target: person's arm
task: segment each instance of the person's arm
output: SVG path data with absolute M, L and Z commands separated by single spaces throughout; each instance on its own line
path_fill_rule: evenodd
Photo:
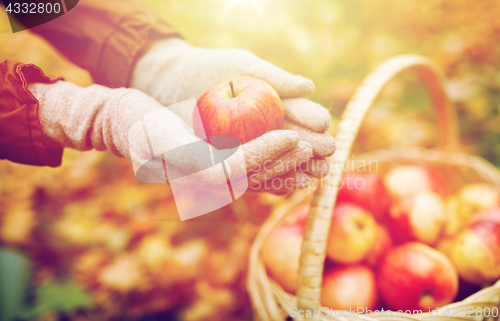
M 123 87 L 129 87 L 132 71 L 139 57 L 143 55 L 151 43 L 156 40 L 181 36 L 175 29 L 152 12 L 143 4 L 135 0 L 80 0 L 76 6 L 64 15 L 30 30 L 44 38 L 75 64 L 89 71 L 95 83 L 114 88 Z
M 61 165 L 62 147 L 48 147 L 38 117 L 39 109 L 39 102 L 28 89 L 28 85 L 32 83 L 41 83 L 50 84 L 62 78 L 53 79 L 47 76 L 35 65 L 6 60 L 0 63 L 0 159 L 6 159 L 23 164 L 55 167 Z
M 275 130 L 242 145 L 237 153 L 234 145 L 228 146 L 225 140 L 210 147 L 207 142 L 194 136 L 192 130 L 180 117 L 145 94 L 135 89 L 120 88 L 114 89 L 98 85 L 94 85 L 84 88 L 65 81 L 59 81 L 53 84 L 38 83 L 29 85 L 28 89 L 39 102 L 38 116 L 47 145 L 53 147 L 68 147 L 83 151 L 94 149 L 102 151 L 107 150 L 120 157 L 125 157 L 132 161 L 137 178 L 144 182 L 166 183 L 174 184 L 176 190 L 198 190 L 227 189 L 226 179 L 230 179 L 232 188 L 244 188 L 246 184 L 253 189 L 265 192 L 285 192 L 291 189 L 307 187 L 310 181 L 307 175 L 295 168 L 306 163 L 312 158 L 312 146 L 300 140 L 298 134 L 291 130 Z M 276 177 L 286 180 L 287 185 L 276 188 L 263 188 L 261 183 Z M 313 164 L 307 168 L 311 175 L 321 177 L 327 174 Z M 177 104 L 184 108 L 193 108 L 197 102 L 192 99 Z M 216 165 L 223 158 L 226 169 Z
M 180 117 L 139 90 L 122 88 L 113 89 L 98 85 L 82 88 L 58 78 L 54 79 L 47 76 L 35 65 L 4 60 L 0 65 L 0 158 L 23 164 L 57 167 L 61 164 L 62 150 L 67 147 L 83 151 L 93 149 L 110 151 L 117 156 L 125 157 L 133 162 L 136 173 L 142 167 L 150 175 L 166 182 L 175 177 L 176 188 L 194 190 L 206 187 L 210 189 L 224 186 L 226 178 L 232 178 L 243 185 L 241 178 L 246 178 L 248 172 L 250 188 L 267 192 L 285 192 L 290 189 L 305 188 L 309 183 L 308 175 L 294 169 L 298 165 L 307 163 L 312 158 L 312 146 L 299 140 L 298 134 L 290 130 L 275 130 L 241 146 L 242 158 L 233 155 L 225 159 L 227 175 L 221 175 L 222 168 L 208 168 L 203 152 L 209 149 L 206 142 L 195 137 L 189 127 Z M 261 189 L 261 183 L 276 177 L 284 178 L 290 184 L 278 190 Z M 309 169 L 311 174 L 322 178 L 326 173 L 313 165 Z M 180 103 L 187 108 L 196 104 L 193 99 Z M 192 147 L 173 153 L 168 152 L 186 146 Z M 194 174 L 185 178 L 186 173 Z

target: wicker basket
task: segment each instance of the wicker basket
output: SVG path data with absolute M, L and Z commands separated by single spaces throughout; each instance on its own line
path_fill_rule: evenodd
M 490 183 L 500 187 L 500 174 L 496 168 L 483 159 L 458 152 L 459 139 L 456 116 L 446 91 L 445 80 L 439 69 L 430 61 L 422 56 L 406 55 L 389 59 L 368 76 L 348 104 L 340 120 L 336 136 L 338 147 L 335 155 L 329 158 L 331 170 L 311 197 L 303 192 L 297 192 L 281 207 L 276 208 L 261 228 L 250 251 L 249 268 L 247 284 L 256 316 L 263 321 L 290 319 L 290 312 L 292 307 L 305 311 L 321 309 L 321 288 L 327 238 L 341 177 L 344 171 L 344 166 L 349 158 L 352 146 L 360 125 L 368 110 L 387 83 L 403 72 L 410 70 L 418 74 L 430 93 L 436 114 L 440 149 L 433 150 L 420 148 L 396 147 L 385 150 L 381 150 L 360 156 L 359 159 L 375 159 L 379 162 L 389 164 L 404 162 L 425 162 L 442 170 L 458 172 L 454 177 L 460 177 L 464 182 L 453 182 L 458 186 L 468 181 L 476 182 L 481 181 Z M 296 296 L 289 294 L 268 277 L 260 253 L 264 239 L 283 217 L 297 206 L 307 202 L 311 204 L 304 235 Z M 500 280 L 494 285 L 484 289 L 462 301 L 445 306 L 453 308 L 499 307 L 500 295 Z M 439 316 L 424 313 L 419 317 L 395 317 L 381 316 L 376 319 L 396 320 L 423 319 L 435 320 L 439 319 L 448 320 L 450 316 L 445 316 L 446 310 L 439 308 Z M 306 320 L 341 320 L 358 319 L 357 317 L 315 316 Z M 460 318 L 482 320 L 484 316 L 472 316 Z M 373 316 L 359 315 L 360 319 L 371 320 Z M 493 320 L 491 316 L 487 319 Z

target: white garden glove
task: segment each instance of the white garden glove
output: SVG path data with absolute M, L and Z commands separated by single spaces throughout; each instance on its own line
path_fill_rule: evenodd
M 83 88 L 64 81 L 59 81 L 53 84 L 32 83 L 27 87 L 39 102 L 38 114 L 46 145 L 50 147 L 68 147 L 83 151 L 92 149 L 101 150 L 110 150 L 113 154 L 131 159 L 136 171 L 144 165 L 152 176 L 165 180 L 165 170 L 161 155 L 166 151 L 195 142 L 208 145 L 193 135 L 192 130 L 180 117 L 147 95 L 135 89 L 112 89 L 97 85 Z M 268 133 L 242 146 L 244 161 L 240 161 L 233 155 L 227 159 L 227 177 L 233 178 L 243 174 L 246 183 L 246 173 L 250 171 L 256 172 L 249 187 L 257 186 L 264 181 L 276 177 L 289 178 L 287 189 L 301 188 L 306 187 L 309 182 L 308 176 L 301 172 L 291 170 L 299 164 L 306 162 L 312 157 L 312 149 L 310 145 L 300 140 L 296 132 L 289 130 L 276 130 Z M 185 172 L 193 173 L 198 172 L 195 176 L 177 181 L 177 187 L 190 191 L 227 186 L 226 179 L 220 179 L 221 175 L 215 167 L 200 172 L 196 168 L 203 168 L 202 160 L 197 159 L 196 151 L 192 154 L 184 154 L 179 157 L 164 156 L 168 169 L 168 177 L 175 176 L 182 177 Z M 194 99 L 176 105 L 185 108 L 193 108 L 196 103 Z M 142 127 L 146 123 L 147 131 Z M 145 131 L 149 139 L 145 140 Z M 312 172 L 320 170 L 312 168 Z
M 332 155 L 335 149 L 335 139 L 330 135 L 325 133 L 330 124 L 330 114 L 325 108 L 302 97 L 309 95 L 314 91 L 314 85 L 309 79 L 289 73 L 270 63 L 259 58 L 247 50 L 235 49 L 211 49 L 194 47 L 181 39 L 174 38 L 156 42 L 138 62 L 134 70 L 131 83 L 132 86 L 148 94 L 166 106 L 192 98 L 198 99 L 203 92 L 219 84 L 239 76 L 249 76 L 261 79 L 268 83 L 275 89 L 282 99 L 285 115 L 284 128 L 293 130 L 299 133 L 301 139 L 312 145 L 316 167 L 322 168 L 321 176 L 325 175 L 328 170 L 328 163 L 322 158 Z M 174 112 L 180 116 L 186 123 L 192 125 L 192 110 L 175 109 Z

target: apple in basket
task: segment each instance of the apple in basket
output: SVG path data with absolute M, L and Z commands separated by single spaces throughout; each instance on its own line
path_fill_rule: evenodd
M 193 116 L 193 125 L 196 136 L 202 139 L 207 138 L 210 143 L 210 136 L 229 136 L 237 138 L 243 144 L 256 138 L 270 131 L 283 128 L 284 114 L 282 103 L 279 96 L 271 86 L 262 80 L 250 77 L 239 77 L 214 87 L 202 94 L 197 103 L 199 114 L 194 109 Z
M 295 294 L 298 275 L 299 263 L 305 225 L 309 209 L 309 205 L 304 205 L 299 207 L 285 219 L 283 223 L 272 231 L 265 240 L 262 246 L 262 258 L 267 271 L 270 277 L 279 284 L 282 288 L 290 293 Z
M 472 218 L 469 223 L 472 225 L 473 224 L 480 222 L 489 222 L 494 223 L 500 225 L 500 206 L 499 206 L 497 207 L 496 207 L 480 211 L 475 215 Z
M 338 195 L 337 202 L 351 202 L 364 208 L 372 214 L 376 220 L 380 221 L 386 216 L 390 203 L 390 196 L 385 185 L 382 177 L 375 173 L 350 173 L 343 176 L 343 183 Z
M 448 221 L 446 227 L 445 235 L 449 236 L 453 236 L 468 226 L 475 217 L 478 212 L 500 206 L 500 190 L 494 186 L 483 183 L 467 184 L 455 195 L 451 196 L 447 201 Z
M 340 203 L 335 207 L 328 238 L 326 252 L 329 259 L 339 263 L 354 263 L 362 261 L 366 256 L 372 247 L 377 235 L 377 224 L 372 215 L 364 209 L 351 203 Z
M 441 235 L 444 229 L 446 222 L 446 210 L 445 205 L 440 196 L 433 192 L 429 191 L 423 191 L 417 193 L 404 196 L 396 201 L 391 208 L 389 222 L 390 229 L 395 241 L 400 242 L 412 240 L 417 240 L 430 245 L 434 245 Z
M 387 187 L 392 196 L 397 198 L 406 195 L 426 190 L 432 191 L 444 197 L 446 193 L 446 185 L 436 172 L 422 165 L 406 165 L 396 167 L 389 171 L 385 176 L 384 180 Z
M 393 243 L 392 238 L 389 232 L 385 226 L 379 225 L 377 228 L 377 235 L 374 243 L 367 255 L 365 261 L 371 266 L 377 266 L 385 254 L 393 247 Z
M 456 195 L 451 195 L 444 200 L 447 218 L 443 234 L 444 238 L 449 238 L 455 236 L 459 231 L 465 227 L 466 222 L 462 219 L 460 215 L 461 207 L 459 197 Z
M 321 298 L 323 306 L 336 310 L 350 310 L 357 311 L 358 307 L 365 309 L 371 310 L 375 309 L 378 303 L 378 297 L 376 283 L 376 279 L 373 271 L 368 267 L 361 265 L 349 265 L 351 266 L 336 267 L 326 271 L 323 278 Z
M 389 251 L 380 264 L 377 273 L 377 280 L 379 292 L 383 301 L 393 310 L 411 310 L 416 309 L 426 311 L 453 302 L 458 290 L 458 277 L 457 272 L 451 261 L 442 253 L 422 243 L 416 242 L 408 242 L 394 248 Z
M 483 284 L 494 281 L 500 278 L 500 208 L 493 208 L 480 213 L 474 218 L 469 227 L 457 235 L 449 251 L 449 255 L 457 267 L 460 277 L 466 281 L 475 284 Z
M 478 212 L 483 210 L 500 206 L 500 191 L 495 187 L 488 184 L 477 183 L 475 184 L 470 184 L 463 187 L 458 193 L 459 210 L 462 221 L 466 223 L 472 216 Z

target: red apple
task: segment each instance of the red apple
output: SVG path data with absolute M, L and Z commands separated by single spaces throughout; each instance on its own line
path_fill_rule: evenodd
M 292 225 L 305 226 L 309 212 L 310 208 L 310 204 L 303 204 L 294 208 L 289 215 L 286 216 L 281 224 L 281 226 Z
M 343 263 L 354 263 L 359 262 L 364 259 L 373 245 L 376 238 L 377 228 L 377 224 L 371 214 L 361 207 L 348 203 L 341 203 L 335 207 L 328 239 L 327 244 L 327 254 L 328 258 L 336 262 Z
M 428 191 L 424 191 L 416 194 L 404 196 L 400 199 L 391 207 L 390 212 L 389 224 L 391 232 L 396 241 L 401 242 L 412 240 L 417 240 L 430 245 L 435 244 L 443 232 L 446 222 L 446 209 L 443 200 L 435 193 Z
M 375 309 L 378 303 L 378 299 L 375 275 L 371 269 L 362 265 L 355 265 L 351 266 L 347 266 L 334 268 L 325 272 L 323 278 L 321 298 L 323 306 L 337 310 L 345 310 L 349 311 L 350 308 L 356 312 L 358 307 L 370 310 Z
M 451 261 L 442 253 L 424 244 L 416 242 L 409 242 L 394 248 L 387 253 L 380 265 L 377 275 L 377 280 L 380 295 L 385 303 L 393 310 L 411 310 L 415 309 L 427 311 L 449 303 L 453 301 L 458 291 L 458 277 L 457 272 Z
M 376 220 L 380 221 L 386 216 L 390 202 L 390 195 L 386 188 L 383 180 L 381 176 L 375 173 L 349 173 L 343 177 L 343 184 L 338 194 L 337 202 L 348 202 L 353 203 L 362 207 L 372 214 Z
M 446 185 L 436 172 L 426 167 L 419 165 L 407 165 L 405 166 L 399 166 L 394 168 L 385 175 L 385 184 L 391 195 L 397 198 L 407 195 L 427 190 L 432 191 L 444 197 L 446 193 Z
M 299 262 L 305 225 L 309 208 L 308 204 L 299 207 L 283 221 L 283 223 L 272 231 L 265 240 L 262 246 L 262 257 L 268 273 L 271 278 L 275 281 L 285 290 L 293 294 L 296 292 L 296 287 L 298 275 Z
M 383 257 L 393 246 L 393 242 L 391 236 L 385 227 L 379 225 L 377 229 L 377 234 L 376 239 L 372 247 L 368 253 L 366 257 L 366 261 L 369 265 L 373 266 L 377 266 Z
M 193 115 L 193 125 L 196 136 L 202 139 L 208 138 L 209 143 L 211 136 L 229 136 L 237 138 L 243 144 L 256 138 L 270 131 L 283 128 L 284 114 L 282 104 L 279 96 L 271 86 L 262 80 L 250 77 L 239 77 L 209 89 L 198 99 L 197 104 L 199 115 L 195 108 Z
M 452 246 L 449 254 L 456 267 L 461 278 L 468 282 L 475 284 L 483 284 L 494 281 L 500 278 L 500 224 L 489 221 L 477 221 L 457 236 Z

